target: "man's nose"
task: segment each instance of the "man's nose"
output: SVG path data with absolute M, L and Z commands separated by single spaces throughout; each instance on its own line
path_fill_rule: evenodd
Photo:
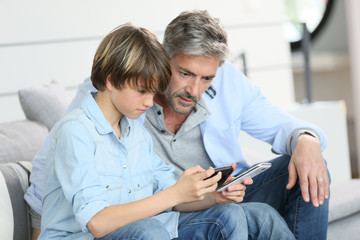
M 186 91 L 193 96 L 197 97 L 201 94 L 199 94 L 200 88 L 200 82 L 201 84 L 200 80 L 202 79 L 198 78 L 195 78 L 195 77 L 191 79 L 188 83 L 188 85 Z

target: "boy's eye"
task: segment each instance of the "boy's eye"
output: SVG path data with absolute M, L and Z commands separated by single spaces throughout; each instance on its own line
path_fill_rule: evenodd
M 139 89 L 138 92 L 143 94 L 147 92 L 146 91 L 142 89 Z

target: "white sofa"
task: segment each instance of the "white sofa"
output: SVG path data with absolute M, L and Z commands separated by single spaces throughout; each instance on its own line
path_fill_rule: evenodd
M 21 240 L 30 239 L 30 223 L 27 205 L 23 199 L 24 192 L 28 185 L 28 179 L 31 169 L 31 162 L 34 156 L 41 146 L 52 126 L 62 114 L 68 103 L 66 98 L 64 89 L 58 85 L 47 85 L 19 91 L 21 104 L 28 119 L 24 120 L 4 123 L 0 123 L 0 224 L 1 228 L 0 235 L 0 239 L 5 240 Z M 341 182 L 332 182 L 331 190 L 328 236 L 328 240 L 347 239 L 360 239 L 360 179 L 352 179 L 352 180 Z

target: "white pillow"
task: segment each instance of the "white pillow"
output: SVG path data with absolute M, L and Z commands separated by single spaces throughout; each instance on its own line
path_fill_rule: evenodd
M 59 121 L 62 115 L 68 106 L 70 102 L 68 99 L 66 92 L 63 86 L 61 86 L 58 82 L 53 81 L 48 84 L 39 86 L 22 89 L 18 90 L 18 94 L 20 101 L 21 105 L 27 119 L 30 120 L 39 122 L 45 125 L 50 131 L 54 124 Z

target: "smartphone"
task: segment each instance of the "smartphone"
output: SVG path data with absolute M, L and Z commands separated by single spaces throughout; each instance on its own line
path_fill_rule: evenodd
M 226 190 L 228 186 L 238 183 L 242 183 L 245 179 L 250 178 L 252 178 L 270 168 L 271 167 L 271 163 L 260 163 L 242 173 L 235 178 L 224 185 L 223 186 L 219 185 L 221 187 L 218 187 L 216 191 L 219 192 Z
M 231 165 L 227 166 L 226 166 L 214 168 L 215 172 L 209 177 L 205 179 L 204 180 L 214 177 L 218 172 L 222 172 L 222 174 L 221 178 L 218 182 L 218 186 L 221 186 L 227 179 L 231 174 L 233 171 L 234 170 Z

